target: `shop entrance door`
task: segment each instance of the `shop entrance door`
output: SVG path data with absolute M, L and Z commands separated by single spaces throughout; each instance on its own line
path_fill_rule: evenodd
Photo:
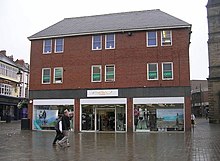
M 96 111 L 96 131 L 101 131 L 106 132 L 111 131 L 115 131 L 115 109 L 113 108 L 97 108 Z

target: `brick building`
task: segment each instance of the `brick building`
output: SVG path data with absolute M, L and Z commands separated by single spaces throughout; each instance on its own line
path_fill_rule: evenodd
M 72 123 L 72 129 L 77 132 L 82 131 L 97 132 L 101 131 L 110 132 L 124 132 L 131 131 L 136 132 L 165 131 L 182 131 L 190 129 L 190 116 L 191 112 L 190 93 L 189 50 L 191 25 L 181 20 L 159 10 L 148 10 L 142 11 L 119 13 L 91 16 L 71 18 L 66 18 L 59 22 L 29 37 L 31 42 L 30 81 L 30 95 L 29 114 L 32 124 L 32 129 L 41 130 L 53 128 L 54 121 L 58 114 L 63 112 L 66 108 L 74 112 Z

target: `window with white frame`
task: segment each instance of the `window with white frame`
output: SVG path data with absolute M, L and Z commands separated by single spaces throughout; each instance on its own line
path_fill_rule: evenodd
M 91 81 L 94 82 L 101 82 L 101 65 L 93 65 L 91 71 L 92 72 L 91 77 Z
M 158 80 L 158 63 L 151 63 L 147 64 L 147 79 L 150 80 Z
M 164 46 L 171 46 L 172 44 L 172 34 L 171 30 L 165 30 L 161 31 L 161 45 Z
M 169 80 L 173 79 L 173 63 L 171 62 L 166 62 L 162 63 L 162 79 L 165 80 Z
M 105 68 L 105 81 L 107 82 L 111 82 L 115 81 L 115 65 L 106 65 Z
M 148 32 L 147 33 L 147 47 L 152 47 L 157 46 L 157 32 L 155 31 L 150 31 Z
M 9 65 L 8 65 L 4 63 L 0 63 L 0 75 L 1 75 L 15 79 L 17 79 L 18 75 L 17 76 L 18 69 Z
M 61 67 L 56 67 L 58 68 L 54 68 L 54 78 L 53 82 L 56 83 L 62 83 L 63 81 L 63 68 Z
M 46 39 L 48 40 L 44 40 L 43 43 L 43 53 L 45 54 L 53 52 L 52 51 L 52 39 Z
M 105 49 L 115 49 L 115 34 L 108 34 L 106 35 L 105 36 Z
M 50 84 L 51 78 L 51 69 L 49 68 L 43 68 L 42 71 L 42 84 Z
M 12 95 L 12 86 L 7 84 L 0 83 L 0 94 L 3 95 L 8 95 L 8 96 Z
M 60 39 L 55 39 L 55 53 L 62 53 L 64 50 L 64 39 L 62 38 L 58 38 Z
M 92 37 L 92 50 L 101 50 L 102 48 L 102 36 L 100 35 L 95 35 L 93 36 Z

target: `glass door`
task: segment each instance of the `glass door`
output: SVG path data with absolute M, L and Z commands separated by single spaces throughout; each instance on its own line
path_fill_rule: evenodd
M 96 111 L 96 131 L 106 131 L 104 132 L 111 131 L 115 131 L 115 109 L 113 108 L 97 108 Z

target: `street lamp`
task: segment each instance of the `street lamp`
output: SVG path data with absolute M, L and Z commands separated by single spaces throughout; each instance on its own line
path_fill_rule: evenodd
M 20 68 L 19 71 L 18 70 L 17 75 L 21 76 L 22 74 Z

